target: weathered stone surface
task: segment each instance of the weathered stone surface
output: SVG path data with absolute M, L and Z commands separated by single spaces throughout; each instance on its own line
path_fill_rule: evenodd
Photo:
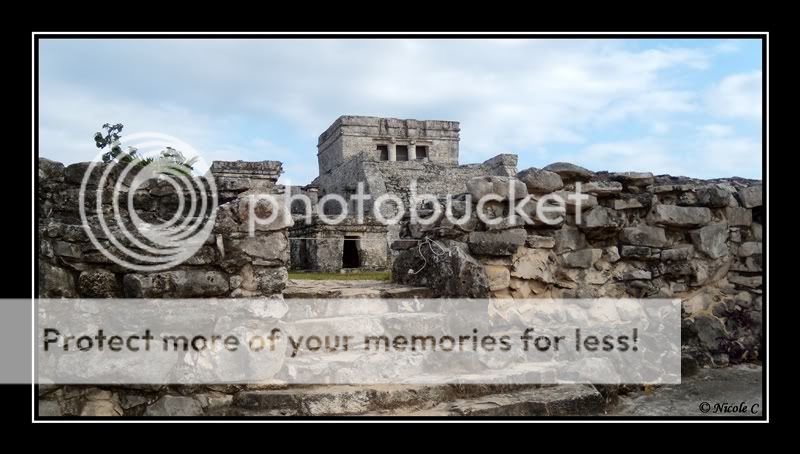
M 624 218 L 616 211 L 602 206 L 596 206 L 583 215 L 581 227 L 587 230 L 615 230 L 622 227 L 625 222 Z
M 212 246 L 203 246 L 191 257 L 187 259 L 184 263 L 187 265 L 210 265 L 216 263 L 219 257 L 218 253 L 216 248 Z
M 241 239 L 232 239 L 226 247 L 226 254 L 240 251 L 250 257 L 265 260 L 273 260 L 286 263 L 289 259 L 289 241 L 285 232 L 275 232 L 267 234 L 260 234 L 253 236 L 248 235 Z
M 719 345 L 726 337 L 724 326 L 718 318 L 707 314 L 699 314 L 694 317 L 694 329 L 696 330 L 698 339 L 702 346 L 708 350 L 713 351 L 719 350 Z
M 228 234 L 234 232 L 244 232 L 250 234 L 254 232 L 262 232 L 284 230 L 294 225 L 294 221 L 286 204 L 287 200 L 284 196 L 256 190 L 250 190 L 240 194 L 233 200 L 218 207 L 217 215 L 214 227 L 214 232 Z
M 293 220 L 285 200 L 283 196 L 251 190 L 243 193 L 239 196 L 237 205 L 238 217 L 242 224 L 246 227 L 249 233 L 251 230 L 251 223 L 256 231 L 272 231 L 285 229 L 293 225 Z
M 38 179 L 39 183 L 56 183 L 63 182 L 65 177 L 65 166 L 61 163 L 44 158 L 39 158 L 38 165 Z
M 623 188 L 621 183 L 617 181 L 610 181 L 602 180 L 600 181 L 593 181 L 587 182 L 582 185 L 582 191 L 600 197 L 606 197 L 615 195 L 621 192 Z
M 479 417 L 518 416 L 588 415 L 600 413 L 603 407 L 603 397 L 597 390 L 590 386 L 582 385 L 561 385 L 554 387 L 548 387 L 511 393 L 498 394 L 472 399 L 462 399 L 449 403 L 443 404 L 431 410 L 420 412 L 421 415 L 436 416 L 474 416 Z
M 615 199 L 612 203 L 612 207 L 616 210 L 620 210 L 637 209 L 645 207 L 639 200 L 634 198 L 628 199 Z
M 572 268 L 591 268 L 597 260 L 599 260 L 602 255 L 602 249 L 584 249 L 579 251 L 568 252 L 563 255 L 563 261 L 565 266 Z
M 714 259 L 727 255 L 729 252 L 727 245 L 728 235 L 728 225 L 723 223 L 718 224 L 712 224 L 690 232 L 693 243 L 696 249 L 701 252 Z
M 696 369 L 696 373 L 692 374 L 687 370 L 687 362 L 682 359 L 681 365 L 683 377 L 680 384 L 660 387 L 654 392 L 643 390 L 620 396 L 619 403 L 608 413 L 625 417 L 673 418 L 680 417 L 695 418 L 698 414 L 697 396 L 703 396 L 704 401 L 713 402 L 734 402 L 738 404 L 744 401 L 753 412 L 753 416 L 762 416 L 764 407 L 762 403 L 764 398 L 762 379 L 765 375 L 761 366 L 751 365 L 735 367 L 703 368 Z M 719 419 L 735 418 L 732 413 L 720 412 L 708 412 L 709 419 L 720 417 Z M 695 370 L 697 365 L 688 366 Z
M 762 254 L 762 242 L 745 242 L 740 245 L 738 251 L 738 255 L 742 257 L 749 257 L 756 254 Z
M 576 192 L 561 190 L 553 193 L 563 201 L 567 213 L 575 213 L 578 209 L 582 212 L 590 209 L 598 205 L 597 198 L 593 195 L 581 192 L 580 197 Z
M 694 251 L 694 246 L 687 244 L 683 245 L 678 245 L 673 248 L 669 249 L 662 250 L 661 255 L 661 259 L 665 261 L 679 261 L 688 260 L 692 255 Z
M 729 207 L 725 209 L 728 224 L 732 226 L 750 226 L 752 223 L 752 212 L 750 209 L 739 207 Z
M 523 229 L 509 229 L 511 230 L 484 232 L 472 232 L 469 237 L 469 248 L 472 253 L 478 255 L 512 255 L 518 248 L 524 244 L 527 238 L 527 232 Z
M 613 263 L 617 262 L 620 258 L 619 252 L 617 246 L 611 246 L 603 249 L 604 257 L 609 263 Z
M 114 417 L 123 415 L 123 411 L 117 403 L 110 400 L 89 400 L 83 405 L 80 416 Z
M 529 235 L 526 240 L 526 245 L 531 248 L 537 248 L 552 249 L 555 245 L 555 238 L 547 236 L 533 235 Z
M 190 270 L 175 270 L 148 274 L 133 273 L 125 275 L 123 282 L 125 296 L 137 298 L 152 298 L 163 297 L 167 298 L 220 296 L 225 294 L 229 289 L 228 279 L 224 274 L 218 271 Z
M 762 224 L 758 223 L 753 223 L 750 229 L 751 237 L 750 239 L 754 241 L 763 241 L 763 228 Z
M 651 272 L 646 270 L 633 270 L 628 272 L 623 273 L 620 279 L 624 281 L 637 280 L 651 280 L 652 276 Z
M 547 249 L 536 249 L 524 248 L 515 258 L 511 271 L 511 276 L 518 278 L 535 280 L 547 283 L 551 283 L 555 282 L 553 274 L 556 265 L 554 256 Z
M 486 274 L 488 279 L 489 289 L 492 291 L 501 290 L 509 287 L 510 283 L 510 273 L 508 267 L 488 265 L 490 266 L 486 266 Z
M 72 258 L 76 259 L 80 259 L 82 255 L 81 245 L 74 243 L 63 241 L 57 241 L 53 243 L 53 250 L 54 254 L 58 256 Z
M 555 246 L 556 251 L 559 252 L 581 249 L 587 245 L 585 235 L 579 229 L 569 226 L 564 226 L 564 227 L 554 232 Z
M 594 173 L 584 168 L 571 163 L 561 162 L 555 162 L 543 168 L 545 170 L 556 173 L 564 180 L 578 180 L 585 181 L 592 177 Z
M 658 204 L 653 207 L 647 217 L 648 222 L 654 224 L 667 226 L 684 227 L 701 226 L 709 223 L 712 219 L 711 212 L 707 207 L 686 207 L 671 205 Z
M 639 246 L 662 247 L 666 246 L 667 242 L 664 229 L 657 227 L 653 227 L 645 225 L 638 225 L 640 226 L 624 228 L 620 233 L 620 240 L 626 244 Z
M 108 167 L 113 167 L 106 176 L 104 184 L 107 186 L 114 184 L 118 173 L 117 168 L 114 164 L 94 163 L 91 174 L 87 177 L 87 188 L 96 188 Z M 90 162 L 81 162 L 69 165 L 65 169 L 65 180 L 70 183 L 80 186 L 92 163 Z
M 41 298 L 74 298 L 78 296 L 75 286 L 75 281 L 73 275 L 65 269 L 52 265 L 42 260 L 39 260 L 38 267 L 38 296 Z
M 278 294 L 284 290 L 287 284 L 288 278 L 288 273 L 285 266 L 258 265 L 254 262 L 253 264 L 247 263 L 239 270 L 239 273 L 231 277 L 231 282 L 236 281 L 235 289 L 231 292 L 231 296 L 236 298 L 241 297 L 254 297 Z
M 399 251 L 409 249 L 413 247 L 417 247 L 420 241 L 414 240 L 397 240 L 391 243 L 391 250 L 395 250 Z
M 166 395 L 147 408 L 144 415 L 147 416 L 198 416 L 203 414 L 202 408 L 199 402 L 192 397 L 184 396 L 178 396 Z
M 399 255 L 393 262 L 392 274 L 395 281 L 404 285 L 429 287 L 439 296 L 482 298 L 487 298 L 490 293 L 484 265 L 470 255 L 468 245 L 450 240 L 442 240 L 439 244 L 442 249 L 437 246 L 435 254 L 431 248 L 410 249 Z
M 49 400 L 45 400 L 40 398 L 38 401 L 38 415 L 41 417 L 56 417 L 63 416 L 63 413 L 57 401 Z
M 731 264 L 730 270 L 751 273 L 759 273 L 763 271 L 763 256 L 760 254 L 756 254 L 751 256 L 745 257 L 740 257 Z
M 611 179 L 617 181 L 621 181 L 627 185 L 638 186 L 645 186 L 653 184 L 654 179 L 652 173 L 648 172 L 621 172 L 619 173 L 614 173 L 611 175 Z
M 745 188 L 738 190 L 738 198 L 742 206 L 746 208 L 753 208 L 762 206 L 763 201 L 762 190 L 762 185 L 756 185 Z
M 279 294 L 286 286 L 288 278 L 288 272 L 286 267 L 280 266 L 275 267 L 269 266 L 254 266 L 254 277 L 257 289 L 261 295 L 266 295 Z
M 658 252 L 654 252 L 654 250 L 649 247 L 639 246 L 623 245 L 621 249 L 621 256 L 624 258 L 653 259 L 658 258 Z
M 529 193 L 534 193 L 541 194 L 553 192 L 562 188 L 563 186 L 563 182 L 560 176 L 556 173 L 535 168 L 529 168 L 518 173 L 517 178 L 525 184 Z
M 121 290 L 116 276 L 112 272 L 105 270 L 98 269 L 82 272 L 79 276 L 79 288 L 81 296 L 89 298 L 112 298 L 120 296 Z
M 696 189 L 697 203 L 700 205 L 708 207 L 725 207 L 730 205 L 732 194 L 718 185 L 710 185 Z
M 494 195 L 498 196 L 503 200 L 508 200 L 512 189 L 514 193 L 514 199 L 522 199 L 528 195 L 527 187 L 519 179 L 499 176 L 486 176 L 484 177 L 477 177 L 469 179 L 466 184 L 467 191 L 472 197 L 473 203 L 488 195 Z
M 739 286 L 747 287 L 752 288 L 757 288 L 762 286 L 763 279 L 761 275 L 754 275 L 750 276 L 738 273 L 731 273 L 727 276 L 728 281 Z

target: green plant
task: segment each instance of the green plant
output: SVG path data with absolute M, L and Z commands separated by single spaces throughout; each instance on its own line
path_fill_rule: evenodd
M 171 147 L 167 147 L 161 151 L 157 158 L 149 157 L 140 157 L 136 148 L 129 146 L 127 151 L 123 150 L 121 144 L 121 132 L 124 126 L 120 123 L 115 124 L 105 123 L 102 127 L 106 132 L 95 132 L 94 139 L 97 148 L 103 149 L 108 148 L 108 151 L 101 156 L 104 163 L 117 162 L 127 164 L 133 163 L 136 167 L 143 167 L 154 162 L 161 162 L 183 173 L 189 174 L 193 169 L 193 165 L 197 162 L 198 156 L 188 159 L 178 150 Z

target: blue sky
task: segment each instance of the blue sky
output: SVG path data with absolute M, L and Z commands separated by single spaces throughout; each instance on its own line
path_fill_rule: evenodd
M 40 41 L 40 156 L 68 163 L 91 160 L 98 154 L 91 138 L 104 122 L 125 123 L 124 133 L 153 132 L 169 134 L 191 145 L 206 160 L 283 160 L 286 184 L 307 184 L 317 175 L 316 144 L 318 136 L 341 114 L 461 121 L 460 163 L 480 162 L 502 152 L 519 154 L 519 169 L 544 166 L 555 161 L 569 161 L 593 170 L 642 171 L 706 178 L 730 176 L 761 178 L 761 43 L 757 40 L 548 40 L 418 40 L 398 39 L 376 40 L 253 39 L 243 40 L 82 40 L 45 40 Z

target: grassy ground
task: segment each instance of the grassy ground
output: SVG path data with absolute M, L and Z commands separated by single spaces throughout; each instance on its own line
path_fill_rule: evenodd
M 341 273 L 300 272 L 289 272 L 289 279 L 298 280 L 378 280 L 387 281 L 391 279 L 391 271 L 383 271 L 381 272 L 363 272 Z

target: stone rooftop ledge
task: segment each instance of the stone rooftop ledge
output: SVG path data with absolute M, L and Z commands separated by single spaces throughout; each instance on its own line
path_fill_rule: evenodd
M 209 171 L 216 176 L 245 176 L 266 178 L 276 180 L 282 172 L 282 163 L 279 161 L 240 161 L 213 161 Z

